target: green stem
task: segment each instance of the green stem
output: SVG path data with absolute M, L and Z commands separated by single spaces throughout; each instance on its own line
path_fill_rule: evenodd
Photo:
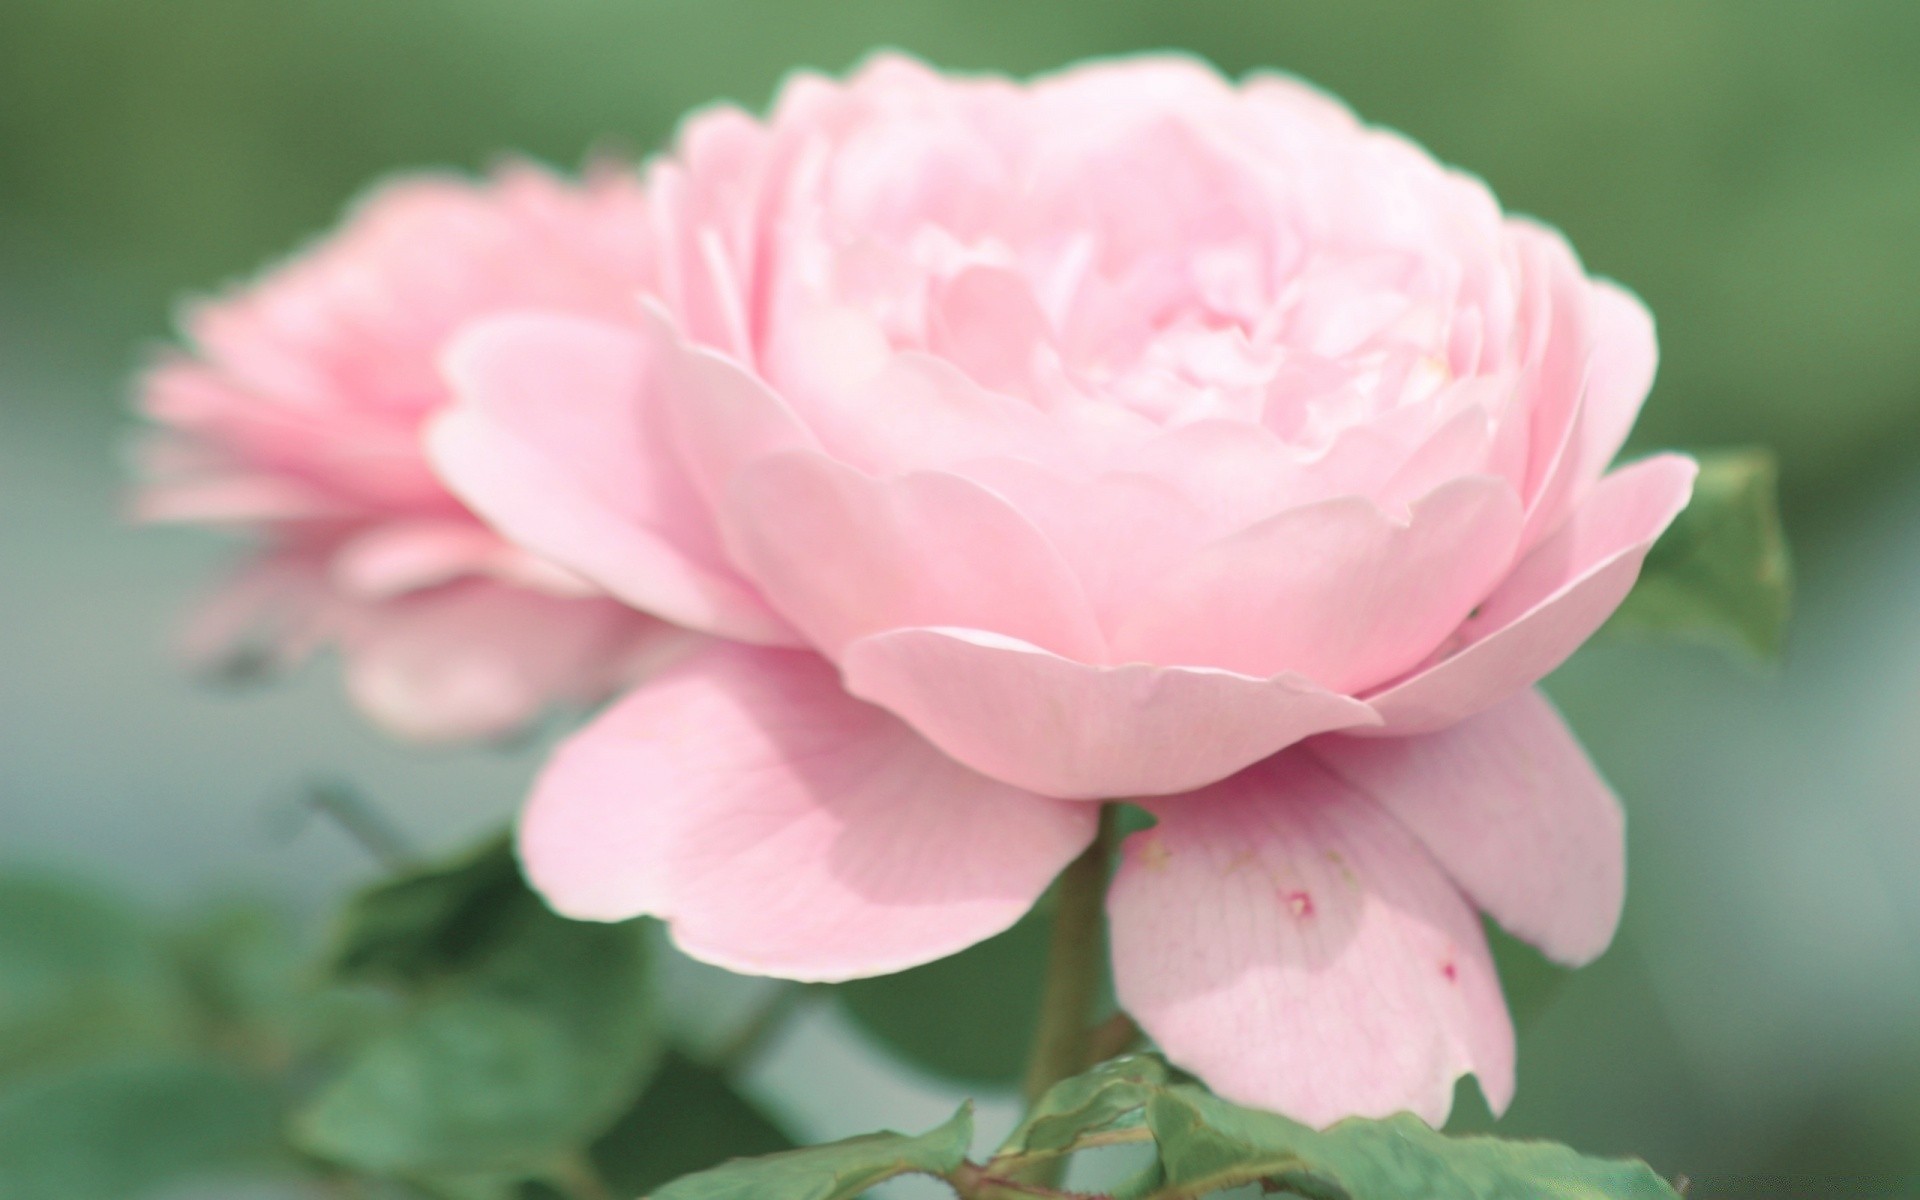
M 804 995 L 812 989 L 812 985 L 781 981 L 771 995 L 713 1057 L 712 1065 L 723 1073 L 734 1074 L 751 1064 L 768 1045 L 793 1012 Z
M 1105 945 L 1102 937 L 1104 901 L 1116 835 L 1116 806 L 1102 804 L 1096 839 L 1060 876 L 1046 978 L 1035 1038 L 1025 1080 L 1025 1096 L 1030 1107 L 1053 1085 L 1090 1067 L 1091 1019 L 1097 998 Z
M 405 872 L 416 868 L 420 860 L 406 837 L 358 791 L 339 781 L 327 780 L 313 784 L 308 791 L 306 801 L 311 810 L 332 819 L 346 834 L 386 868 L 395 872 Z

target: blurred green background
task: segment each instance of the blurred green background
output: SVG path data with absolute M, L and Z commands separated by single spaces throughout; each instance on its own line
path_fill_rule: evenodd
M 1093 55 L 1182 46 L 1233 72 L 1273 67 L 1304 75 L 1489 181 L 1508 206 L 1564 227 L 1591 267 L 1637 289 L 1659 317 L 1664 362 L 1638 445 L 1765 443 L 1778 449 L 1804 588 L 1787 664 L 1757 672 L 1712 651 L 1602 643 L 1582 652 L 1552 687 L 1631 809 L 1631 889 L 1624 936 L 1604 960 L 1569 979 L 1522 1029 L 1519 1098 L 1499 1129 L 1645 1156 L 1703 1196 L 1896 1195 L 1920 1178 L 1920 5 L 1910 0 L 1503 0 L 468 0 L 4 0 L 0 34 L 0 858 L 111 881 L 138 899 L 175 908 L 214 891 L 254 887 L 313 914 L 374 869 L 337 831 L 296 820 L 300 791 L 322 776 L 352 780 L 423 842 L 449 845 L 501 821 L 538 758 L 536 750 L 408 753 L 384 744 L 346 711 L 324 667 L 265 693 L 197 693 L 167 658 L 169 629 L 226 551 L 208 536 L 126 530 L 117 517 L 129 371 L 167 328 L 175 299 L 252 270 L 322 230 L 370 179 L 421 164 L 476 168 L 513 149 L 569 166 L 594 147 L 655 148 L 687 108 L 720 97 L 759 107 L 792 66 L 842 70 L 873 46 L 903 46 L 947 67 L 1031 72 Z M 799 1136 L 935 1121 L 958 1086 L 886 1058 L 834 1010 L 800 1018 L 749 1083 Z M 731 984 L 688 971 L 686 987 L 728 994 Z

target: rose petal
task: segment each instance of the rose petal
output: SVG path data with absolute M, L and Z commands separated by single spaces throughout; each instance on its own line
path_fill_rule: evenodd
M 600 596 L 595 586 L 575 574 L 505 543 L 496 533 L 470 518 L 399 519 L 375 525 L 345 541 L 334 555 L 329 572 L 334 585 L 346 594 L 374 601 L 448 583 L 464 577 L 485 576 L 558 596 Z
M 1116 634 L 1116 652 L 1124 659 L 1215 667 L 1256 676 L 1297 673 L 1332 691 L 1353 692 L 1394 677 L 1432 653 L 1508 570 L 1522 523 L 1519 500 L 1503 480 L 1473 476 L 1448 483 L 1416 503 L 1405 522 L 1394 521 L 1368 500 L 1352 496 L 1291 510 L 1201 549 L 1148 594 Z
M 1117 998 L 1168 1056 L 1229 1100 L 1273 1109 L 1317 1127 L 1349 1115 L 1378 1117 L 1407 1108 L 1437 1126 L 1446 1117 L 1458 1076 L 1474 1072 L 1496 1113 L 1506 1106 L 1513 1088 L 1513 1032 L 1480 926 L 1467 903 L 1406 829 L 1305 755 L 1288 753 L 1195 794 L 1154 802 L 1158 826 L 1130 837 L 1108 901 Z
M 1093 806 L 1046 800 L 981 777 L 949 760 L 888 714 L 846 696 L 828 663 L 810 654 L 715 644 L 669 669 L 564 744 L 542 777 L 520 827 L 520 848 L 530 879 L 559 911 L 578 918 L 612 920 L 648 913 L 667 919 L 677 945 L 693 956 L 731 969 L 798 979 L 835 980 L 894 971 L 948 955 L 1003 930 L 1025 913 L 1059 871 L 1091 841 L 1098 816 Z
M 1597 480 L 1623 445 L 1652 387 L 1657 367 L 1658 349 L 1652 316 L 1636 295 L 1606 280 L 1593 283 L 1591 303 L 1595 326 L 1595 350 L 1590 368 L 1575 470 L 1580 481 Z
M 1378 719 L 1366 705 L 1289 674 L 1263 679 L 1218 670 L 1148 665 L 1093 666 L 1055 655 L 1028 643 L 979 630 L 926 628 L 881 633 L 850 644 L 841 660 L 848 690 L 898 714 L 950 755 L 983 773 L 1041 794 L 1072 798 L 1111 798 L 1179 792 L 1206 785 L 1312 734 L 1372 723 Z
M 429 454 L 451 489 L 509 538 L 586 576 L 636 607 L 688 627 L 746 641 L 789 642 L 793 635 L 748 586 L 733 576 L 717 550 L 705 506 L 685 479 L 646 397 L 653 350 L 639 334 L 618 327 L 558 316 L 527 315 L 486 320 L 459 337 L 447 355 L 444 367 L 460 403 L 433 421 L 428 434 Z
M 1366 699 L 1386 720 L 1378 733 L 1391 736 L 1433 731 L 1488 708 L 1542 678 L 1562 662 L 1603 623 L 1630 591 L 1649 548 L 1688 502 L 1697 465 L 1685 456 L 1668 454 L 1645 460 L 1611 473 L 1559 531 L 1533 550 L 1461 630 L 1462 645 L 1429 666 Z
M 1596 957 L 1611 941 L 1619 920 L 1625 889 L 1624 815 L 1618 801 L 1549 702 L 1530 689 L 1485 712 L 1431 735 L 1396 738 L 1321 737 L 1302 747 L 1412 831 L 1477 906 L 1558 961 L 1578 966 Z
M 484 580 L 468 580 L 379 602 L 356 605 L 344 620 L 341 635 L 348 691 L 358 705 L 389 731 L 414 740 L 432 742 L 498 738 L 519 732 L 554 704 L 590 704 L 634 679 L 692 635 L 610 600 L 554 597 Z
M 1105 641 L 1086 596 L 1064 561 L 1033 524 L 988 490 L 958 475 L 927 471 L 876 480 L 822 455 L 802 452 L 777 455 L 747 466 L 735 478 L 723 517 L 732 553 L 777 607 L 831 657 L 851 640 L 891 628 L 950 625 L 996 629 L 1076 658 L 1098 661 L 1106 655 Z

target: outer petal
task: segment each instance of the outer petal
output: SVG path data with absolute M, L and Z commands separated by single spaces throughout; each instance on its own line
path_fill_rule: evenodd
M 390 731 L 425 742 L 503 737 L 520 731 L 554 703 L 589 704 L 601 700 L 682 647 L 692 635 L 607 599 L 554 597 L 482 580 L 467 580 L 349 609 L 340 634 L 347 663 L 347 686 L 356 703 Z
M 1318 738 L 1302 747 L 1410 829 L 1478 907 L 1561 962 L 1578 965 L 1596 957 L 1610 942 L 1618 924 L 1625 891 L 1624 815 L 1619 803 L 1548 701 L 1531 689 L 1479 715 L 1432 735 L 1388 739 Z
M 1471 908 L 1408 832 L 1305 755 L 1289 753 L 1195 794 L 1155 803 L 1158 826 L 1130 838 L 1108 901 L 1118 999 L 1171 1058 L 1231 1100 L 1275 1109 L 1317 1127 L 1349 1115 L 1380 1116 L 1407 1108 L 1438 1125 L 1450 1108 L 1455 1078 L 1473 1071 L 1496 1112 L 1511 1098 L 1514 1036 L 1480 926 Z
M 1564 527 L 1532 551 L 1461 629 L 1459 647 L 1407 678 L 1366 698 L 1385 719 L 1381 736 L 1435 731 L 1491 706 L 1536 682 L 1560 664 L 1606 620 L 1632 587 L 1648 549 L 1688 502 L 1697 465 L 1686 456 L 1667 454 L 1638 462 L 1609 475 Z
M 1521 524 L 1520 500 L 1503 480 L 1472 476 L 1442 486 L 1415 505 L 1405 522 L 1395 522 L 1365 498 L 1347 497 L 1291 510 L 1202 549 L 1151 592 L 1115 638 L 1121 658 L 1209 666 L 1262 676 L 1294 671 L 1334 691 L 1353 692 L 1400 675 L 1438 647 L 1511 566 Z
M 1262 679 L 1220 670 L 1131 664 L 1102 667 L 1069 660 L 1014 639 L 973 629 L 904 629 L 868 637 L 849 646 L 841 661 L 849 690 L 898 714 L 950 755 L 988 775 L 1044 795 L 1092 799 L 1173 793 L 1207 785 L 1312 734 L 1373 723 L 1379 719 L 1364 703 L 1330 692 L 1295 674 Z
M 655 350 L 647 339 L 619 327 L 559 316 L 526 315 L 485 321 L 459 337 L 446 357 L 446 372 L 460 402 L 429 426 L 428 451 L 451 489 L 511 539 L 589 577 L 633 606 L 695 629 L 748 641 L 782 642 L 792 635 L 750 587 L 733 576 L 718 552 L 706 507 L 682 474 L 646 394 Z
M 1658 353 L 1653 317 L 1636 295 L 1609 281 L 1597 281 L 1591 289 L 1596 343 L 1589 373 L 1576 470 L 1579 487 L 1598 478 L 1622 447 L 1652 387 L 1657 367 Z
M 339 629 L 343 606 L 327 583 L 327 546 L 293 544 L 248 555 L 202 602 L 176 638 L 178 654 L 190 668 L 216 677 L 245 678 L 295 669 Z
M 1034 525 L 999 497 L 961 476 L 931 470 L 876 480 L 818 453 L 798 452 L 772 456 L 740 470 L 724 513 L 728 544 L 771 601 L 830 656 L 863 635 L 905 627 L 948 625 L 993 629 L 1080 659 L 1100 661 L 1106 643 L 1083 590 L 1062 558 Z
M 519 845 L 531 880 L 559 911 L 578 918 L 615 920 L 647 912 L 668 920 L 677 944 L 697 958 L 740 971 L 809 980 L 835 980 L 894 971 L 951 954 L 1011 926 L 1091 839 L 1097 819 L 1094 807 L 1044 799 L 984 778 L 946 758 L 892 716 L 846 696 L 829 665 L 814 655 L 719 644 L 678 663 L 562 746 L 540 781 L 522 822 Z
M 600 590 L 582 577 L 521 550 L 469 516 L 453 518 L 400 519 L 376 524 L 345 542 L 334 555 L 330 568 L 332 583 L 345 594 L 368 599 L 384 599 L 476 575 L 558 596 L 600 596 Z

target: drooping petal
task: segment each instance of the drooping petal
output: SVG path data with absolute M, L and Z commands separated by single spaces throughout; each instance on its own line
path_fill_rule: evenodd
M 589 705 L 632 682 L 694 635 L 604 598 L 554 597 L 481 579 L 467 580 L 351 607 L 340 632 L 348 690 L 358 705 L 389 731 L 413 740 L 434 742 L 500 738 L 522 730 L 555 703 Z
M 1382 1116 L 1405 1108 L 1438 1125 L 1448 1113 L 1457 1077 L 1474 1072 L 1496 1113 L 1505 1107 L 1513 1088 L 1513 1032 L 1481 928 L 1471 908 L 1411 834 L 1305 754 L 1284 754 L 1202 791 L 1152 803 L 1159 825 L 1130 837 L 1108 900 L 1115 980 L 1120 1003 L 1170 1057 L 1230 1100 L 1273 1109 L 1317 1127 L 1349 1115 Z
M 1436 649 L 1507 571 L 1518 540 L 1522 514 L 1518 498 L 1503 480 L 1478 475 L 1447 483 L 1416 504 L 1404 523 L 1393 520 L 1368 500 L 1353 496 L 1294 509 L 1202 549 L 1153 589 L 1120 629 L 1115 650 L 1122 659 L 1216 667 L 1256 676 L 1298 673 L 1333 691 L 1355 692 L 1401 674 Z
M 684 476 L 647 396 L 653 350 L 641 334 L 614 326 L 559 316 L 523 315 L 484 321 L 459 337 L 446 357 L 446 371 L 459 402 L 429 426 L 429 453 L 450 488 L 511 539 L 594 580 L 635 607 L 694 629 L 749 641 L 790 642 L 792 634 L 749 586 L 733 575 L 718 552 L 706 507 Z
M 613 921 L 645 913 L 665 918 L 678 945 L 693 956 L 731 969 L 797 979 L 834 980 L 895 971 L 953 953 L 1011 926 L 1094 836 L 1095 807 L 1041 798 L 980 776 L 944 756 L 892 716 L 846 695 L 829 664 L 812 654 L 715 644 L 671 667 L 564 744 L 540 780 L 519 830 L 521 853 L 532 883 L 563 914 Z
M 1560 962 L 1580 966 L 1605 950 L 1618 924 L 1625 891 L 1624 814 L 1618 801 L 1549 702 L 1530 689 L 1489 710 L 1434 734 L 1395 738 L 1319 737 L 1302 748 L 1409 828 L 1477 906 Z
M 246 678 L 296 669 L 339 629 L 343 607 L 327 583 L 327 546 L 292 544 L 249 556 L 202 601 L 176 639 L 178 655 L 191 669 L 216 677 Z
M 877 480 L 820 454 L 798 452 L 768 457 L 745 468 L 736 476 L 724 515 L 730 549 L 773 604 L 830 656 L 861 636 L 904 627 L 951 625 L 995 629 L 1079 659 L 1100 661 L 1106 643 L 1085 593 L 1060 555 L 1034 525 L 994 493 L 958 475 L 928 470 Z
M 586 579 L 510 544 L 471 517 L 399 519 L 372 526 L 345 541 L 333 555 L 329 574 L 334 585 L 347 595 L 365 599 L 383 599 L 451 582 L 464 577 L 484 577 L 525 587 L 553 596 L 595 596 L 603 594 Z
M 1131 664 L 1099 667 L 1061 657 L 1028 643 L 978 630 L 924 628 L 877 634 L 850 644 L 841 660 L 848 690 L 899 715 L 947 753 L 987 775 L 1047 796 L 1094 799 L 1173 793 L 1204 786 L 1312 734 L 1374 723 L 1378 719 L 1367 706 L 1294 675 L 1258 678 L 1220 670 Z
M 1462 628 L 1459 647 L 1404 680 L 1366 698 L 1386 720 L 1378 732 L 1385 737 L 1433 731 L 1488 708 L 1541 679 L 1563 661 L 1603 623 L 1631 589 L 1649 548 L 1688 502 L 1697 465 L 1688 457 L 1668 453 L 1639 462 L 1610 474 L 1559 531 L 1533 550 Z

